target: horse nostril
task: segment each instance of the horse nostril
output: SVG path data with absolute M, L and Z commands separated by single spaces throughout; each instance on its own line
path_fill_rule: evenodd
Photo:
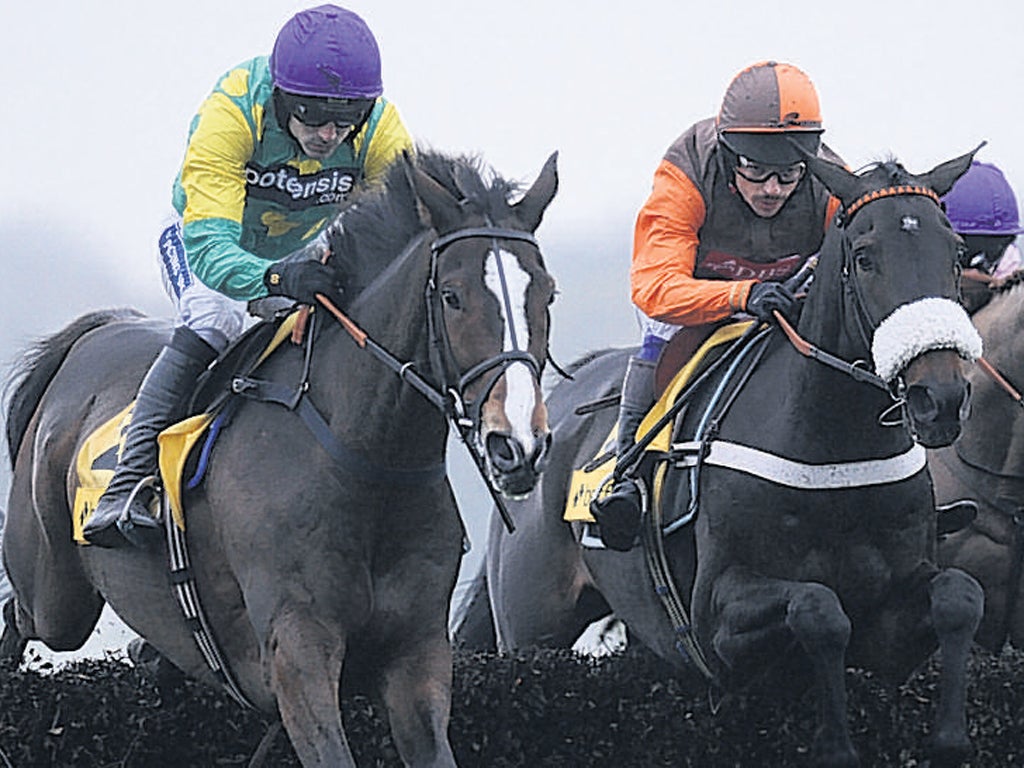
M 537 440 L 536 446 L 531 457 L 531 465 L 536 472 L 541 473 L 547 464 L 552 443 L 552 434 L 548 431 L 541 439 Z
M 931 422 L 935 420 L 938 415 L 939 410 L 927 387 L 915 385 L 908 388 L 906 395 L 907 405 L 910 411 L 918 422 Z
M 961 421 L 965 421 L 971 416 L 972 407 L 971 386 L 969 381 L 966 381 L 963 391 L 962 397 L 958 414 Z
M 488 456 L 493 466 L 502 471 L 509 471 L 521 465 L 524 459 L 524 452 L 519 441 L 503 433 L 492 432 L 487 435 L 485 445 Z

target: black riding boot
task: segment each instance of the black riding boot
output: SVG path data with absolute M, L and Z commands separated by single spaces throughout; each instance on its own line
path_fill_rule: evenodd
M 621 478 L 607 495 L 590 503 L 590 510 L 599 526 L 601 538 L 606 547 L 620 551 L 629 551 L 636 543 L 640 528 L 642 506 L 640 489 L 633 479 Z M 616 448 L 619 461 L 634 444 L 637 429 L 654 401 L 655 363 L 636 357 L 630 357 L 622 388 L 619 413 Z
M 140 482 L 157 477 L 158 457 L 157 435 L 176 420 L 197 379 L 216 355 L 215 350 L 190 329 L 180 326 L 175 331 L 170 343 L 164 347 L 146 375 L 139 390 L 116 471 L 90 519 L 83 529 L 83 535 L 89 543 L 102 547 L 119 547 L 129 542 L 137 546 L 156 545 L 162 538 L 161 526 L 151 515 L 149 507 L 154 495 L 150 487 L 139 488 Z

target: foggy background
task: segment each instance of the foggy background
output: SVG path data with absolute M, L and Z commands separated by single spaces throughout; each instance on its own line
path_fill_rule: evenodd
M 792 62 L 809 74 L 820 94 L 828 142 L 853 168 L 893 154 L 918 173 L 989 140 L 977 158 L 1000 165 L 1014 187 L 1024 176 L 1024 150 L 1018 140 L 1018 86 L 1024 73 L 1020 36 L 1024 5 L 1003 0 L 867 0 L 842 7 L 807 0 L 689 3 L 667 0 L 628 3 L 464 0 L 342 2 L 364 17 L 378 39 L 383 57 L 385 96 L 395 103 L 417 141 L 445 152 L 478 154 L 501 175 L 530 184 L 551 152 L 559 151 L 560 190 L 537 235 L 561 291 L 553 313 L 552 352 L 563 365 L 591 348 L 634 343 L 636 330 L 627 296 L 633 220 L 665 148 L 692 122 L 715 113 L 725 87 L 741 68 L 765 58 Z M 155 260 L 155 241 L 194 112 L 221 74 L 248 57 L 269 52 L 277 32 L 292 14 L 315 3 L 262 0 L 186 0 L 162 6 L 82 0 L 56 0 L 43 4 L 7 3 L 0 12 L 3 165 L 0 202 L 0 364 L 8 365 L 31 340 L 55 331 L 85 311 L 128 304 L 156 315 L 170 314 Z M 454 481 L 474 548 L 465 568 L 472 571 L 483 547 L 489 501 L 458 445 L 451 454 Z M 0 471 L 0 498 L 6 499 L 7 462 Z

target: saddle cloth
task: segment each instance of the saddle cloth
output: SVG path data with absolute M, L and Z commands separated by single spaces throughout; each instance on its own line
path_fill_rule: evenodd
M 76 458 L 75 466 L 77 485 L 72 510 L 72 530 L 74 542 L 88 544 L 81 532 L 95 510 L 97 502 L 113 477 L 135 401 L 97 428 L 86 438 Z M 215 410 L 194 415 L 171 425 L 158 435 L 159 466 L 163 490 L 167 497 L 174 522 L 183 531 L 185 526 L 182 498 L 182 479 L 191 454 L 218 414 Z M 256 367 L 291 335 L 299 316 L 294 312 L 280 326 L 252 367 Z
M 595 522 L 589 508 L 591 501 L 610 492 L 610 484 L 605 482 L 614 469 L 616 458 L 614 449 L 617 432 L 616 424 L 597 453 L 572 473 L 563 519 L 568 522 Z M 712 352 L 742 335 L 753 321 L 744 321 L 724 325 L 716 329 L 672 378 L 662 394 L 640 424 L 637 433 L 638 438 L 647 434 L 673 405 L 686 387 L 713 359 Z M 647 447 L 647 451 L 667 453 L 670 447 L 672 425 L 668 424 L 658 433 Z M 605 454 L 608 458 L 597 466 L 589 467 L 594 458 Z

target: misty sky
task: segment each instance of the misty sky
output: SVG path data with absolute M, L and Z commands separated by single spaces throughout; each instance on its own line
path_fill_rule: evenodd
M 635 335 L 626 286 L 633 220 L 649 189 L 652 172 L 668 144 L 691 122 L 714 113 L 729 79 L 747 64 L 769 58 L 791 61 L 809 73 L 821 96 L 829 143 L 854 167 L 892 152 L 917 172 L 990 140 L 978 158 L 1002 165 L 1012 184 L 1024 178 L 1024 149 L 1017 140 L 1018 85 L 1024 72 L 1019 38 L 1024 5 L 1007 1 L 869 0 L 839 6 L 820 2 L 591 2 L 456 0 L 353 0 L 347 6 L 362 14 L 374 31 L 382 49 L 386 95 L 394 101 L 417 139 L 440 150 L 477 153 L 505 177 L 531 182 L 549 153 L 560 152 L 561 189 L 538 234 L 563 293 L 555 312 L 555 349 L 564 356 L 607 343 L 631 343 Z M 188 0 L 162 5 L 56 0 L 44 4 L 7 3 L 0 26 L 6 118 L 0 124 L 6 155 L 0 195 L 0 255 L 6 268 L 0 298 L 36 299 L 35 315 L 4 329 L 8 336 L 50 330 L 84 309 L 130 301 L 153 313 L 170 311 L 159 286 L 153 243 L 159 222 L 169 208 L 170 185 L 179 164 L 188 122 L 218 76 L 240 60 L 269 51 L 278 28 L 307 3 L 266 0 Z

